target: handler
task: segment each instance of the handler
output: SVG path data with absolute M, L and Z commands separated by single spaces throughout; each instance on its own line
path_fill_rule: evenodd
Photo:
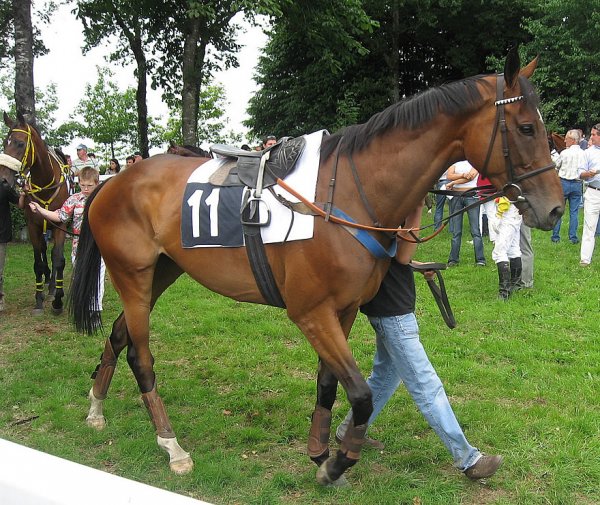
M 367 316 L 376 333 L 376 351 L 371 374 L 367 382 L 372 391 L 373 411 L 367 423 L 372 424 L 402 381 L 422 414 L 453 456 L 455 466 L 472 480 L 493 476 L 502 463 L 502 457 L 484 455 L 476 448 L 469 444 L 453 412 L 443 386 L 420 341 L 417 321 L 414 313 L 416 296 L 413 270 L 409 264 L 417 248 L 417 244 L 399 239 L 397 254 L 374 299 L 360 308 Z M 423 203 L 406 218 L 405 228 L 420 228 Z M 342 441 L 352 418 L 351 409 L 336 431 L 336 438 Z M 366 444 L 382 449 L 382 442 L 367 438 Z M 431 270 L 423 272 L 426 278 L 432 279 L 435 272 Z M 403 234 L 407 238 L 412 238 L 407 234 Z

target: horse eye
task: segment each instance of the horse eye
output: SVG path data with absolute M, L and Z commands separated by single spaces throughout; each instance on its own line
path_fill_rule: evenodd
M 534 134 L 534 128 L 532 124 L 523 124 L 518 127 L 520 132 L 525 135 L 529 136 L 533 136 Z

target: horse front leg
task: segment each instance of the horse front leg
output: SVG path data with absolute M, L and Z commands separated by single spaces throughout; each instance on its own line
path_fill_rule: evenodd
M 99 430 L 103 429 L 107 423 L 103 413 L 103 402 L 107 396 L 107 393 L 115 370 L 118 358 L 122 350 L 126 347 L 128 340 L 128 335 L 123 313 L 113 323 L 111 334 L 107 340 L 100 361 L 92 375 L 94 383 L 88 395 L 91 404 L 86 421 L 89 426 Z
M 45 298 L 44 291 L 44 281 L 45 267 L 42 255 L 42 251 L 34 247 L 34 263 L 35 285 L 35 306 L 32 312 L 33 315 L 38 316 L 43 314 L 44 310 L 44 302 Z
M 346 481 L 342 474 L 359 460 L 367 429 L 369 418 L 372 412 L 372 397 L 370 389 L 360 372 L 347 344 L 347 337 L 357 311 L 349 311 L 347 315 L 339 318 L 334 310 L 329 310 L 322 305 L 318 309 L 304 315 L 297 323 L 317 352 L 322 362 L 319 369 L 317 402 L 311 426 L 309 452 L 311 458 L 315 463 L 320 464 L 316 477 L 318 482 L 323 485 L 346 485 Z M 335 455 L 329 455 L 328 444 L 332 409 L 338 380 L 344 388 L 353 410 L 354 424 L 347 431 L 339 449 Z

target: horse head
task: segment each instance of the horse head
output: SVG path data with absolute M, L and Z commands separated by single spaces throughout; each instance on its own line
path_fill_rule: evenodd
M 32 134 L 35 130 L 27 123 L 22 114 L 18 113 L 15 121 L 4 111 L 4 122 L 9 129 L 3 143 L 3 152 L 0 156 L 0 179 L 5 180 L 10 186 L 14 186 L 19 177 L 23 178 L 30 169 L 34 161 L 34 152 L 32 140 Z
M 561 185 L 555 171 L 548 144 L 548 137 L 539 108 L 539 98 L 529 80 L 538 65 L 538 58 L 533 59 L 527 66 L 521 69 L 518 52 L 515 48 L 508 53 L 503 74 L 486 77 L 489 97 L 486 102 L 494 105 L 485 109 L 490 111 L 471 124 L 464 140 L 465 157 L 500 190 L 504 190 L 508 198 L 515 203 L 528 226 L 551 230 L 564 211 L 564 202 Z

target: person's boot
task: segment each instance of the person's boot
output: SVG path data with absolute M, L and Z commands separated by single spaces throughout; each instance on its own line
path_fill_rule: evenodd
M 520 290 L 522 286 L 521 287 L 522 264 L 521 257 L 514 258 L 510 258 L 510 274 L 511 278 L 510 283 L 510 293 Z
M 510 269 L 510 265 L 508 261 L 507 261 L 497 263 L 498 274 L 499 278 L 499 299 L 503 300 L 507 300 L 510 295 L 511 273 Z

